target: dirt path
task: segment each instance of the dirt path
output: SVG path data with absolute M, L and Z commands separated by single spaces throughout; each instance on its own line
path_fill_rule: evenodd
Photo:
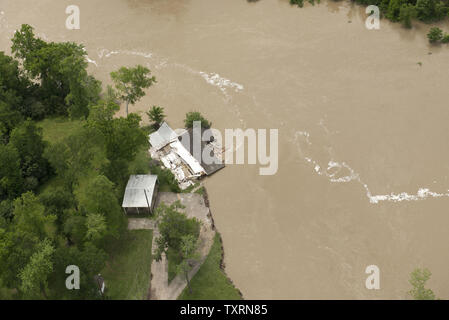
M 194 217 L 201 221 L 201 226 L 198 245 L 198 249 L 200 258 L 194 265 L 192 269 L 189 273 L 189 280 L 197 273 L 208 254 L 212 245 L 215 234 L 209 214 L 209 208 L 206 207 L 204 199 L 201 195 L 189 193 L 188 194 L 160 193 L 157 200 L 157 204 L 164 203 L 169 205 L 178 200 L 186 207 L 183 210 L 189 218 Z M 151 281 L 148 299 L 155 300 L 175 300 L 182 292 L 186 286 L 186 280 L 181 276 L 177 276 L 168 284 L 168 262 L 164 254 L 160 262 L 153 260 L 151 266 Z M 156 245 L 154 240 L 160 235 L 155 221 L 147 218 L 130 218 L 128 221 L 128 229 L 132 230 L 141 229 L 153 229 L 152 253 L 156 250 Z

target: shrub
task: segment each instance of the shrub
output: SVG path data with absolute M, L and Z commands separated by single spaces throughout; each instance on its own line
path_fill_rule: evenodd
M 441 41 L 443 43 L 449 43 L 449 34 L 445 34 Z
M 427 35 L 429 42 L 434 43 L 441 41 L 443 38 L 443 32 L 440 28 L 436 27 L 432 27 Z
M 160 166 L 152 165 L 150 167 L 150 172 L 158 176 L 158 179 L 160 184 L 160 188 L 164 191 L 164 188 L 168 188 L 171 192 L 179 193 L 182 191 L 181 190 L 175 177 L 171 171 L 167 169 L 161 168 Z
M 190 112 L 186 114 L 186 117 L 184 122 L 186 128 L 193 128 L 193 125 L 194 121 L 200 121 L 201 123 L 201 127 L 207 129 L 211 127 L 211 123 L 204 118 L 200 113 L 201 112 Z

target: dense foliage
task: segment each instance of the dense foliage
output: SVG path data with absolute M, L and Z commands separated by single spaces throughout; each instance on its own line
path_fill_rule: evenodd
M 178 201 L 169 206 L 162 203 L 156 210 L 156 214 L 158 217 L 158 225 L 160 236 L 156 239 L 157 247 L 155 255 L 155 260 L 160 260 L 162 254 L 167 252 L 170 249 L 178 255 L 182 256 L 183 252 L 183 245 L 186 237 L 191 237 L 195 242 L 198 238 L 200 230 L 200 222 L 194 218 L 188 218 L 184 213 L 180 212 L 180 209 L 185 208 Z
M 207 129 L 211 127 L 211 123 L 200 114 L 202 113 L 195 111 L 191 112 L 188 112 L 184 121 L 184 124 L 186 128 L 193 128 L 193 125 L 195 121 L 199 121 L 201 123 L 201 127 Z
M 411 28 L 413 18 L 423 22 L 428 23 L 436 22 L 444 19 L 449 16 L 449 0 L 351 0 L 357 3 L 368 6 L 371 5 L 375 5 L 379 7 L 381 15 L 394 22 L 400 22 L 405 28 Z M 430 42 L 441 42 L 445 43 L 449 42 L 449 34 L 443 42 L 443 36 L 435 41 L 435 37 L 429 37 Z M 290 0 L 290 5 L 296 5 L 300 7 L 304 6 L 304 0 Z M 312 5 L 316 2 L 313 0 L 308 0 Z M 437 31 L 433 31 L 434 34 Z
M 0 52 L 0 274 L 0 284 L 12 290 L 17 298 L 35 298 L 82 299 L 99 297 L 93 277 L 103 269 L 108 258 L 111 241 L 120 237 L 126 229 L 126 221 L 120 206 L 121 197 L 130 172 L 130 164 L 148 141 L 139 125 L 141 117 L 133 113 L 125 118 L 113 116 L 119 108 L 114 100 L 115 94 L 111 90 L 101 98 L 101 83 L 88 74 L 84 48 L 76 43 L 49 43 L 35 36 L 31 27 L 25 24 L 12 38 L 14 59 Z M 67 122 L 74 118 L 84 119 L 77 128 L 54 141 L 44 141 L 42 129 L 35 121 L 56 115 L 65 117 Z M 68 265 L 76 265 L 80 268 L 81 278 L 80 290 L 69 290 L 65 287 L 66 269 Z

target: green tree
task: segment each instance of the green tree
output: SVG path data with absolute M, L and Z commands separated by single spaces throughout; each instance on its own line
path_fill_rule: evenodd
M 201 127 L 207 129 L 211 127 L 211 123 L 204 118 L 201 114 L 200 112 L 188 112 L 184 121 L 185 127 L 188 128 L 193 128 L 193 125 L 195 121 L 197 121 L 201 122 Z
M 86 238 L 88 241 L 92 241 L 94 242 L 103 238 L 106 233 L 107 229 L 106 220 L 104 216 L 100 214 L 94 213 L 89 213 L 91 214 L 87 214 L 86 225 L 87 229 Z
M 197 251 L 197 239 L 191 234 L 181 237 L 181 243 L 180 252 L 182 260 L 180 264 L 176 267 L 176 273 L 184 276 L 190 293 L 193 293 L 190 286 L 189 273 L 193 267 L 195 262 L 199 259 L 199 254 L 195 251 Z
M 443 32 L 440 28 L 436 27 L 432 27 L 427 35 L 429 42 L 434 43 L 441 41 L 443 38 Z
M 435 9 L 437 1 L 433 0 L 417 0 L 416 2 L 417 18 L 422 21 L 427 22 L 429 22 L 436 19 L 435 13 Z
M 0 231 L 0 278 L 5 285 L 10 288 L 19 288 L 21 284 L 19 276 L 20 270 L 23 270 L 29 262 L 31 257 L 37 250 L 39 243 L 45 239 L 54 239 L 56 229 L 54 225 L 55 216 L 45 214 L 45 208 L 33 193 L 29 192 L 24 194 L 14 201 L 14 216 L 7 228 Z
M 182 247 L 182 241 L 183 237 L 191 235 L 193 238 L 197 239 L 199 235 L 200 223 L 196 218 L 189 218 L 183 213 L 178 210 L 184 208 L 179 201 L 177 201 L 169 206 L 162 203 L 156 210 L 156 215 L 158 220 L 158 224 L 160 235 L 156 240 L 157 246 L 155 257 L 156 260 L 160 260 L 163 252 L 165 254 L 168 248 L 172 249 L 180 255 Z
M 17 150 L 14 146 L 10 145 L 6 145 L 0 144 L 0 201 L 8 198 L 12 199 L 21 194 L 24 188 L 24 184 L 20 167 L 20 156 Z
M 28 97 L 31 95 L 31 88 L 33 87 L 26 77 L 22 75 L 22 73 L 19 68 L 17 61 L 1 52 L 0 53 L 0 104 L 6 105 L 1 107 L 0 116 L 0 125 L 3 124 L 7 129 L 12 130 L 13 126 L 17 123 L 17 114 L 21 114 L 25 116 L 32 116 L 26 113 L 26 109 L 32 100 Z M 7 110 L 10 112 L 13 117 L 12 119 L 4 119 L 1 114 Z
M 442 43 L 449 43 L 449 34 L 446 33 L 441 40 Z
M 100 175 L 92 179 L 85 185 L 81 185 L 79 189 L 75 191 L 77 197 L 80 205 L 80 211 L 88 217 L 86 222 L 87 228 L 87 238 L 102 235 L 102 232 L 107 230 L 108 235 L 118 237 L 122 231 L 124 231 L 126 224 L 125 218 L 122 212 L 116 196 L 113 183 L 104 176 Z M 102 226 L 103 218 L 107 225 L 107 229 Z M 99 215 L 103 217 L 102 219 L 97 216 L 92 216 L 92 214 Z M 89 232 L 89 227 L 91 228 Z
M 400 10 L 404 0 L 390 0 L 388 6 L 387 12 L 386 13 L 386 17 L 392 21 L 399 21 L 400 19 Z
M 50 240 L 46 239 L 37 245 L 36 252 L 32 255 L 28 264 L 20 271 L 19 277 L 21 280 L 21 284 L 20 288 L 26 297 L 36 298 L 41 294 L 46 298 L 48 297 L 46 291 L 48 287 L 48 278 L 53 269 L 53 264 L 52 257 L 55 250 Z
M 104 142 L 106 150 L 106 156 L 110 162 L 105 171 L 107 177 L 116 184 L 120 186 L 127 180 L 129 163 L 132 162 L 143 145 L 149 144 L 147 138 L 144 132 L 139 125 L 141 120 L 140 116 L 136 114 L 131 114 L 126 118 L 114 118 L 114 114 L 120 107 L 114 102 L 110 100 L 106 101 L 102 101 L 97 105 L 92 107 L 88 121 L 88 126 L 100 133 Z
M 11 131 L 23 120 L 23 118 L 19 111 L 14 109 L 9 105 L 0 99 L 0 144 L 7 144 L 9 141 Z
M 413 288 L 408 293 L 416 300 L 435 300 L 435 295 L 431 289 L 425 289 L 426 282 L 431 278 L 431 272 L 426 268 L 422 269 L 416 268 L 412 273 L 409 281 Z
M 161 107 L 157 106 L 153 106 L 150 110 L 146 112 L 147 116 L 148 116 L 149 120 L 153 122 L 152 126 L 157 130 L 165 119 L 164 109 Z
M 36 239 L 54 238 L 55 234 L 55 230 L 54 223 L 57 218 L 53 215 L 46 215 L 45 208 L 40 202 L 38 198 L 31 192 L 23 193 L 21 197 L 14 200 L 14 223 L 15 231 L 32 235 Z
M 13 130 L 11 134 L 10 142 L 19 152 L 22 174 L 25 179 L 34 179 L 35 181 L 34 185 L 28 185 L 28 191 L 36 188 L 38 183 L 46 179 L 48 175 L 49 163 L 43 156 L 46 145 L 42 137 L 42 128 L 38 128 L 32 120 L 27 120 Z
M 52 42 L 48 43 L 43 40 L 35 37 L 33 28 L 28 25 L 22 25 L 21 29 L 16 32 L 12 40 L 13 44 L 11 49 L 16 58 L 21 59 L 24 68 L 33 81 L 40 84 L 36 93 L 47 107 L 50 114 L 56 114 L 69 115 L 74 118 L 83 117 L 87 117 L 89 110 L 89 105 L 98 102 L 101 86 L 100 82 L 87 74 L 87 68 L 86 53 L 83 46 L 70 42 L 56 43 Z
M 82 128 L 62 141 L 54 144 L 53 144 L 45 150 L 44 156 L 50 163 L 57 174 L 64 182 L 68 191 L 72 193 L 75 187 L 79 182 L 81 178 L 86 178 L 91 174 L 100 170 L 108 164 L 105 154 L 105 149 L 100 136 L 93 130 L 89 128 Z
M 98 289 L 93 279 L 94 275 L 97 275 L 105 266 L 108 255 L 104 250 L 97 247 L 91 243 L 88 242 L 81 248 L 74 246 L 67 247 L 63 246 L 57 248 L 54 257 L 54 271 L 49 282 L 50 283 L 56 299 L 94 299 L 98 298 Z M 65 280 L 67 276 L 65 272 L 67 265 L 75 265 L 79 267 L 80 271 L 80 290 L 67 290 L 65 286 Z
M 51 214 L 57 217 L 57 223 L 60 229 L 61 228 L 68 214 L 67 210 L 76 207 L 76 200 L 72 193 L 65 188 L 61 186 L 54 187 L 48 187 L 39 195 L 39 199 L 42 204 L 46 207 L 47 214 Z
M 66 236 L 70 244 L 74 244 L 81 247 L 86 239 L 87 231 L 86 217 L 82 215 L 75 210 L 69 210 L 63 225 L 63 232 Z
M 118 94 L 118 98 L 126 103 L 126 114 L 128 117 L 128 105 L 130 104 L 134 105 L 137 101 L 145 95 L 144 89 L 148 88 L 157 81 L 154 76 L 150 76 L 151 74 L 149 69 L 140 65 L 135 66 L 137 67 L 131 68 L 121 67 L 120 69 L 110 74 L 113 81 Z

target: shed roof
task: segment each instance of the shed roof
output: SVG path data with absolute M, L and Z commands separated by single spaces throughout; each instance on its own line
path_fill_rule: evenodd
M 154 132 L 149 135 L 149 139 L 151 146 L 158 150 L 162 148 L 169 143 L 177 139 L 178 136 L 174 130 L 170 128 L 166 122 L 163 122 L 159 129 L 155 132 Z
M 145 208 L 152 205 L 153 193 L 154 193 L 157 180 L 157 175 L 131 175 L 129 179 L 126 187 L 122 205 L 123 208 Z

